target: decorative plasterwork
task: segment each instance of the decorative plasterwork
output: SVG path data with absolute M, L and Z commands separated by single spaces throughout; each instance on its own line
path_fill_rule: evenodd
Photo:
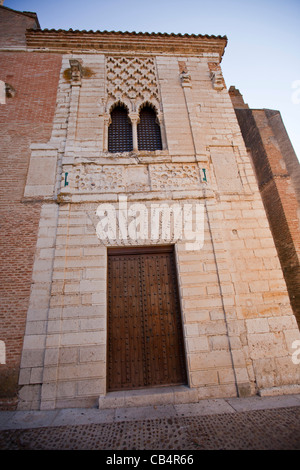
M 159 93 L 154 58 L 128 57 L 107 57 L 106 62 L 106 85 L 107 99 L 106 112 L 110 112 L 112 106 L 116 103 L 121 102 L 126 104 L 130 113 L 138 112 L 141 105 L 146 102 L 151 103 L 158 111 L 160 110 L 159 101 Z

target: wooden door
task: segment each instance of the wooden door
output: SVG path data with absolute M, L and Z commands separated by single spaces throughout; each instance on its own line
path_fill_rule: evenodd
M 109 249 L 108 254 L 108 390 L 111 391 L 180 384 L 186 383 L 186 371 L 180 307 L 173 247 L 145 247 L 139 248 Z

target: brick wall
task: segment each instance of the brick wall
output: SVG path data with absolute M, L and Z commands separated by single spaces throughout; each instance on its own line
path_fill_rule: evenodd
M 16 396 L 20 361 L 31 285 L 32 270 L 41 206 L 40 202 L 22 202 L 30 156 L 30 144 L 37 142 L 47 142 L 51 135 L 53 117 L 55 108 L 58 79 L 61 62 L 61 56 L 53 54 L 40 54 L 17 52 L 0 52 L 0 80 L 12 85 L 16 92 L 14 98 L 6 98 L 6 104 L 0 105 L 0 140 L 1 144 L 0 159 L 0 214 L 1 226 L 0 239 L 1 261 L 0 284 L 1 307 L 0 316 L 0 339 L 6 343 L 6 365 L 0 365 L 0 402 Z
M 300 266 L 299 262 L 300 256 L 299 204 L 300 200 L 299 190 L 300 172 L 300 166 L 278 111 L 262 109 L 247 109 L 243 104 L 242 98 L 238 91 L 231 87 L 231 96 L 238 120 L 246 145 L 250 150 L 260 190 L 270 225 L 287 286 L 293 311 L 300 325 Z
M 25 37 L 25 33 L 26 29 L 35 28 L 39 26 L 39 24 L 36 15 L 33 13 L 27 13 L 17 12 L 6 7 L 0 6 L 0 48 L 7 48 L 14 47 L 16 48 L 25 47 L 26 43 Z

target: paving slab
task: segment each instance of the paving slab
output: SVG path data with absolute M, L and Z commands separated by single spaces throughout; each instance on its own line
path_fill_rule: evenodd
M 176 408 L 172 405 L 153 405 L 155 406 L 140 407 L 132 408 L 132 407 L 116 409 L 115 416 L 115 421 L 134 420 L 158 419 L 163 417 L 168 418 L 176 415 Z
M 6 428 L 13 418 L 14 414 L 15 416 L 15 411 L 0 411 L 0 429 L 6 429 Z
M 68 425 L 72 426 L 77 425 L 85 425 L 90 424 L 105 423 L 114 421 L 115 414 L 115 410 L 111 409 L 100 410 L 95 408 L 91 409 L 77 409 L 65 409 L 59 410 L 57 414 L 51 424 L 51 426 L 64 426 Z
M 51 426 L 54 419 L 58 412 L 57 410 L 48 410 L 46 411 L 26 411 L 4 412 L 6 414 L 5 418 L 2 422 L 1 416 L 3 412 L 0 412 L 0 429 L 8 429 L 29 428 L 44 427 Z
M 202 400 L 197 403 L 176 404 L 129 407 L 121 407 L 109 409 L 104 409 L 92 408 L 88 409 L 77 408 L 54 410 L 30 411 L 0 411 L 0 430 L 11 429 L 26 429 L 44 427 L 48 427 L 77 426 L 81 425 L 119 423 L 122 421 L 135 421 L 164 419 L 168 419 L 174 417 L 185 417 L 219 415 L 229 414 L 230 415 L 248 411 L 287 408 L 295 408 L 300 407 L 300 394 L 292 395 L 265 397 L 256 396 L 244 398 L 210 399 Z
M 287 407 L 300 406 L 300 394 L 295 395 L 290 395 L 276 396 L 264 397 L 254 396 L 241 399 L 239 398 L 232 398 L 226 399 L 226 402 L 235 410 L 239 412 L 245 411 L 265 409 L 272 409 L 276 408 Z
M 203 454 L 196 452 L 203 450 L 300 450 L 300 406 L 248 411 L 176 417 L 164 416 L 158 418 L 150 419 L 113 421 L 107 423 L 53 426 L 27 429 L 9 429 L 0 431 L 0 450 L 105 450 L 109 452 L 97 454 L 98 464 L 104 463 L 107 455 L 113 455 L 110 451 L 114 450 L 115 455 L 125 455 L 115 451 L 132 451 L 128 455 L 135 455 L 135 451 L 156 450 L 151 455 L 157 456 L 157 451 L 184 451 L 183 455 L 191 455 L 198 468 L 203 464 Z M 33 454 L 27 454 L 31 459 Z
M 221 399 L 207 399 L 209 400 L 204 400 L 197 403 L 182 404 L 174 405 L 176 411 L 179 416 L 189 416 L 202 415 L 202 416 L 206 415 L 228 413 L 234 413 L 235 409 L 225 400 Z

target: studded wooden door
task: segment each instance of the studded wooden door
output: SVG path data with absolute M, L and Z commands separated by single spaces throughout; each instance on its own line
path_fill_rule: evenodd
M 111 249 L 108 253 L 108 385 L 108 391 L 144 388 L 149 387 L 182 384 L 186 383 L 186 370 L 181 318 L 173 247 L 157 247 L 155 248 L 120 249 Z

